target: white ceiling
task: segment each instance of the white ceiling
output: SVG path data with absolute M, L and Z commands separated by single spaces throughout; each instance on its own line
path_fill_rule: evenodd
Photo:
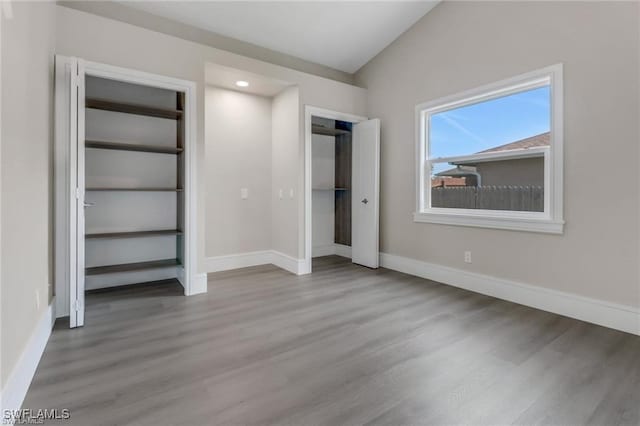
M 206 30 L 350 73 L 354 73 L 435 6 L 439 1 L 346 1 L 342 2 L 314 1 L 281 2 L 261 1 L 126 1 L 128 6 Z
M 205 63 L 205 80 L 207 84 L 237 91 L 254 94 L 267 97 L 273 97 L 287 87 L 292 84 L 290 83 L 270 78 L 246 71 L 211 63 Z M 240 79 L 249 82 L 249 87 L 238 87 L 235 83 Z

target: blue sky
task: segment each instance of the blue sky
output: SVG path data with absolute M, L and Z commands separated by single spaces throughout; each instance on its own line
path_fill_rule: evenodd
M 430 139 L 431 157 L 445 157 L 470 154 L 549 131 L 550 127 L 550 88 L 546 86 L 541 88 L 531 90 L 455 109 L 432 115 L 430 125 Z M 451 167 L 449 164 L 433 165 L 436 173 Z

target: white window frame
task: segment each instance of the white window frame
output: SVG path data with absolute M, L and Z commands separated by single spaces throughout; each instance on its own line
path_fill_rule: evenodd
M 561 63 L 454 95 L 416 105 L 416 131 L 417 179 L 416 210 L 414 214 L 414 221 L 419 222 L 488 228 L 558 234 L 562 234 L 564 226 L 563 213 L 563 68 Z M 550 86 L 551 111 L 550 116 L 550 148 L 545 151 L 544 190 L 544 212 L 535 212 L 446 208 L 431 208 L 430 173 L 433 163 L 445 162 L 450 159 L 428 159 L 429 145 L 429 122 L 432 115 L 460 107 L 478 103 L 541 87 Z

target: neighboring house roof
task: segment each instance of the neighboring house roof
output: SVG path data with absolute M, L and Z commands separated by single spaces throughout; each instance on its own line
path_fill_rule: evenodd
M 547 132 L 540 134 L 506 144 L 478 152 L 481 153 L 494 152 L 511 150 L 522 149 L 526 149 L 535 147 L 550 146 L 550 132 Z
M 461 166 L 457 166 L 457 167 L 437 173 L 433 176 L 440 177 L 459 177 L 476 176 L 477 174 L 475 167 Z
M 550 134 L 548 132 L 506 144 L 468 155 L 443 158 L 439 158 L 440 161 L 459 166 L 463 165 L 472 166 L 479 163 L 497 161 L 511 160 L 529 158 L 542 157 L 550 150 Z

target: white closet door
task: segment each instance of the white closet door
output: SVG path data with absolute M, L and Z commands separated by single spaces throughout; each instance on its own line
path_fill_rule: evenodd
M 65 316 L 68 312 L 71 328 L 84 325 L 84 143 L 84 63 L 76 58 L 56 55 L 55 66 L 56 92 L 56 159 L 55 170 L 56 204 L 55 216 L 56 231 L 55 235 L 56 245 L 56 290 L 61 301 L 57 302 L 58 316 Z
M 379 264 L 379 163 L 380 141 L 380 119 L 373 119 L 358 123 L 353 126 L 352 179 L 352 262 L 358 264 L 372 268 L 378 268 Z
M 71 304 L 70 327 L 84 326 L 85 302 L 85 210 L 89 205 L 85 204 L 85 81 L 84 64 L 82 60 L 78 60 L 76 81 L 77 99 L 77 105 L 76 166 L 76 180 L 77 184 L 76 197 L 77 226 L 76 233 L 76 269 L 75 302 Z M 72 288 L 71 295 L 74 296 L 73 283 L 70 288 Z

